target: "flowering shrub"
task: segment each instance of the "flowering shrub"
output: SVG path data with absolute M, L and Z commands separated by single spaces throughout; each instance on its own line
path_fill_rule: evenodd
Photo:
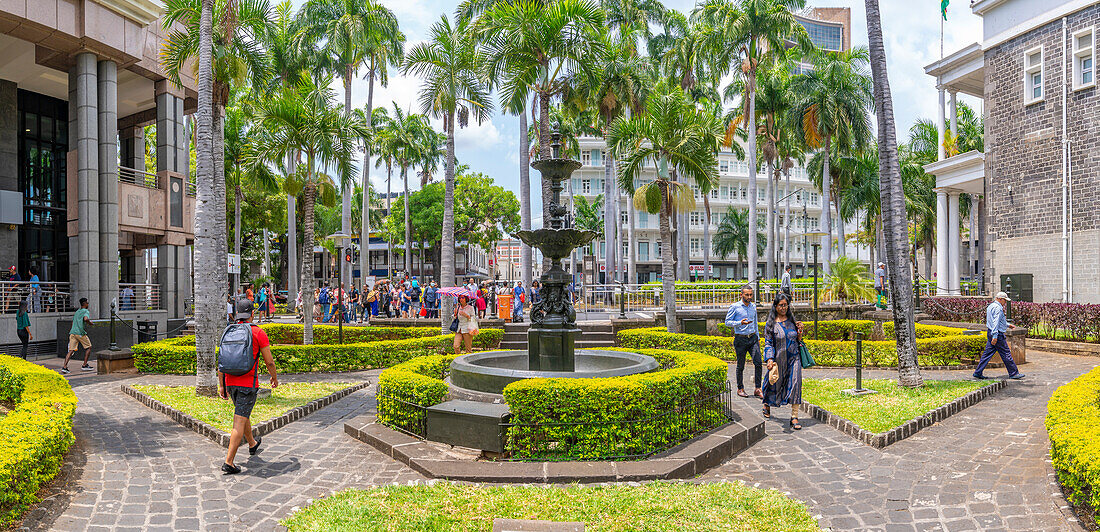
M 36 502 L 39 488 L 58 474 L 65 453 L 73 442 L 72 421 L 77 399 L 68 382 L 56 372 L 12 356 L 0 355 L 0 399 L 15 406 L 6 416 L 0 417 L 0 529 L 16 522 L 30 504 Z
M 1031 337 L 1084 341 L 1100 341 L 1100 305 L 1095 304 L 1011 302 L 1011 322 L 1020 327 L 1028 329 Z M 985 323 L 985 310 L 990 301 L 981 299 L 937 297 L 924 300 L 924 310 L 938 320 L 958 322 Z

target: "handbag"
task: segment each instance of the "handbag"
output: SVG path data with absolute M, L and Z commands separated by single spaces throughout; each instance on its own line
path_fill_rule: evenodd
M 768 380 L 769 384 L 774 385 L 778 381 L 780 376 L 779 371 L 778 364 L 770 369 L 768 373 Z
M 427 313 L 426 311 L 426 307 L 422 307 L 419 312 L 419 314 L 421 317 L 425 317 Z
M 459 321 L 457 317 L 455 317 L 452 321 L 450 325 L 449 330 L 452 332 L 457 333 L 459 326 Z
M 800 341 L 800 356 L 801 360 L 802 368 L 809 368 L 815 366 L 816 362 L 811 355 L 805 343 Z

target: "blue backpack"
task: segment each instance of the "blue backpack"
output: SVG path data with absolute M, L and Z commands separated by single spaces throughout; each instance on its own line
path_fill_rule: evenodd
M 253 354 L 251 323 L 235 323 L 227 326 L 222 335 L 218 357 L 218 371 L 227 375 L 241 376 L 250 372 L 260 356 Z
M 327 287 L 321 289 L 318 299 L 318 302 L 322 304 L 327 304 L 330 302 L 329 297 L 329 292 Z

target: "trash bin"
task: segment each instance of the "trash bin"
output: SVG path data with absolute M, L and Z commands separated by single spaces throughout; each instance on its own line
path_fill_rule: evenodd
M 498 294 L 497 297 L 498 317 L 509 323 L 511 322 L 512 314 L 512 306 L 513 294 Z
M 157 321 L 136 321 L 137 335 L 137 342 L 140 343 L 156 341 L 157 333 Z
M 707 333 L 706 319 L 685 319 L 687 318 L 681 320 L 682 328 L 683 333 L 697 335 L 705 336 Z

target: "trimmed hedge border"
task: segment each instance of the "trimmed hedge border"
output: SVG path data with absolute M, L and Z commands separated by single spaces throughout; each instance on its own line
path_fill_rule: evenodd
M 282 344 L 278 341 L 295 341 L 293 327 L 301 330 L 301 325 L 265 324 L 260 328 L 272 329 L 272 353 L 278 372 L 293 373 L 355 371 L 384 368 L 424 355 L 447 352 L 452 349 L 454 335 L 438 335 L 437 328 L 380 328 L 358 327 L 360 337 L 383 338 L 370 341 L 340 344 L 321 343 L 312 345 Z M 194 374 L 196 361 L 193 335 L 138 344 L 131 347 L 136 368 L 143 373 L 170 374 Z M 479 349 L 497 348 L 503 337 L 503 329 L 482 329 L 474 338 L 473 345 Z M 384 339 L 403 334 L 414 335 L 401 339 Z
M 56 372 L 12 356 L 0 355 L 0 400 L 12 403 L 15 407 L 0 419 L 0 528 L 14 524 L 30 505 L 38 501 L 37 493 L 42 485 L 55 477 L 59 472 L 65 454 L 75 440 L 72 428 L 72 419 L 78 399 L 67 380 Z
M 721 393 L 727 379 L 727 364 L 713 357 L 693 352 L 650 349 L 637 350 L 617 349 L 651 355 L 660 362 L 663 370 L 635 375 L 594 379 L 527 379 L 509 384 L 502 393 L 514 416 L 507 437 L 508 448 L 520 457 L 539 459 L 551 454 L 558 458 L 591 459 L 601 456 L 645 454 L 682 441 L 674 423 L 666 423 L 665 431 L 649 430 L 650 438 L 644 441 L 634 437 L 626 423 L 655 418 L 664 412 Z M 419 357 L 387 369 L 378 377 L 378 423 L 421 435 L 425 414 L 423 408 L 441 403 L 449 391 L 444 380 L 454 355 Z M 596 435 L 590 433 L 592 425 L 564 426 L 550 428 L 524 425 L 552 425 L 570 423 L 604 424 Z M 542 437 L 545 430 L 553 434 L 553 442 Z M 708 412 L 702 412 L 703 422 L 707 422 Z M 615 449 L 608 455 L 609 446 Z
M 933 367 L 964 366 L 972 359 L 977 360 L 984 348 L 986 341 L 983 335 L 962 334 L 963 329 L 918 324 L 918 362 L 922 368 Z M 621 346 L 633 349 L 655 348 L 660 349 L 694 351 L 729 361 L 736 360 L 734 338 L 722 336 L 702 336 L 679 333 L 668 333 L 662 328 L 620 330 L 617 336 Z M 836 340 L 806 340 L 807 346 L 819 365 L 823 367 L 852 367 L 855 363 L 855 342 Z M 897 361 L 895 341 L 877 341 L 863 340 L 863 363 L 865 367 L 896 367 Z M 867 320 L 831 320 L 820 323 L 825 326 L 822 336 L 839 335 L 845 330 L 852 332 L 865 326 L 872 327 L 874 322 Z
M 833 427 L 876 449 L 880 449 L 907 438 L 926 428 L 938 423 L 986 398 L 1007 385 L 1007 380 L 999 380 L 974 391 L 921 416 L 912 419 L 907 422 L 888 431 L 876 433 L 865 430 L 849 420 L 813 404 L 803 403 L 801 408 L 815 419 Z
M 222 447 L 228 448 L 230 438 L 229 434 L 149 396 L 144 393 L 124 384 L 121 390 L 148 407 L 162 413 L 187 428 L 213 441 Z M 292 422 L 302 418 L 326 406 L 370 385 L 370 381 L 365 381 L 337 391 L 327 396 L 316 399 L 304 405 L 294 408 L 279 416 L 271 419 L 253 427 L 253 437 L 261 437 Z
M 1097 514 L 1100 509 L 1100 443 L 1095 436 L 1100 430 L 1100 409 L 1097 405 L 1097 398 L 1100 393 L 1100 366 L 1055 389 L 1049 401 L 1045 424 L 1050 441 L 1050 454 L 1053 467 L 1068 501 L 1073 505 L 1079 516 L 1096 524 L 1100 524 Z

